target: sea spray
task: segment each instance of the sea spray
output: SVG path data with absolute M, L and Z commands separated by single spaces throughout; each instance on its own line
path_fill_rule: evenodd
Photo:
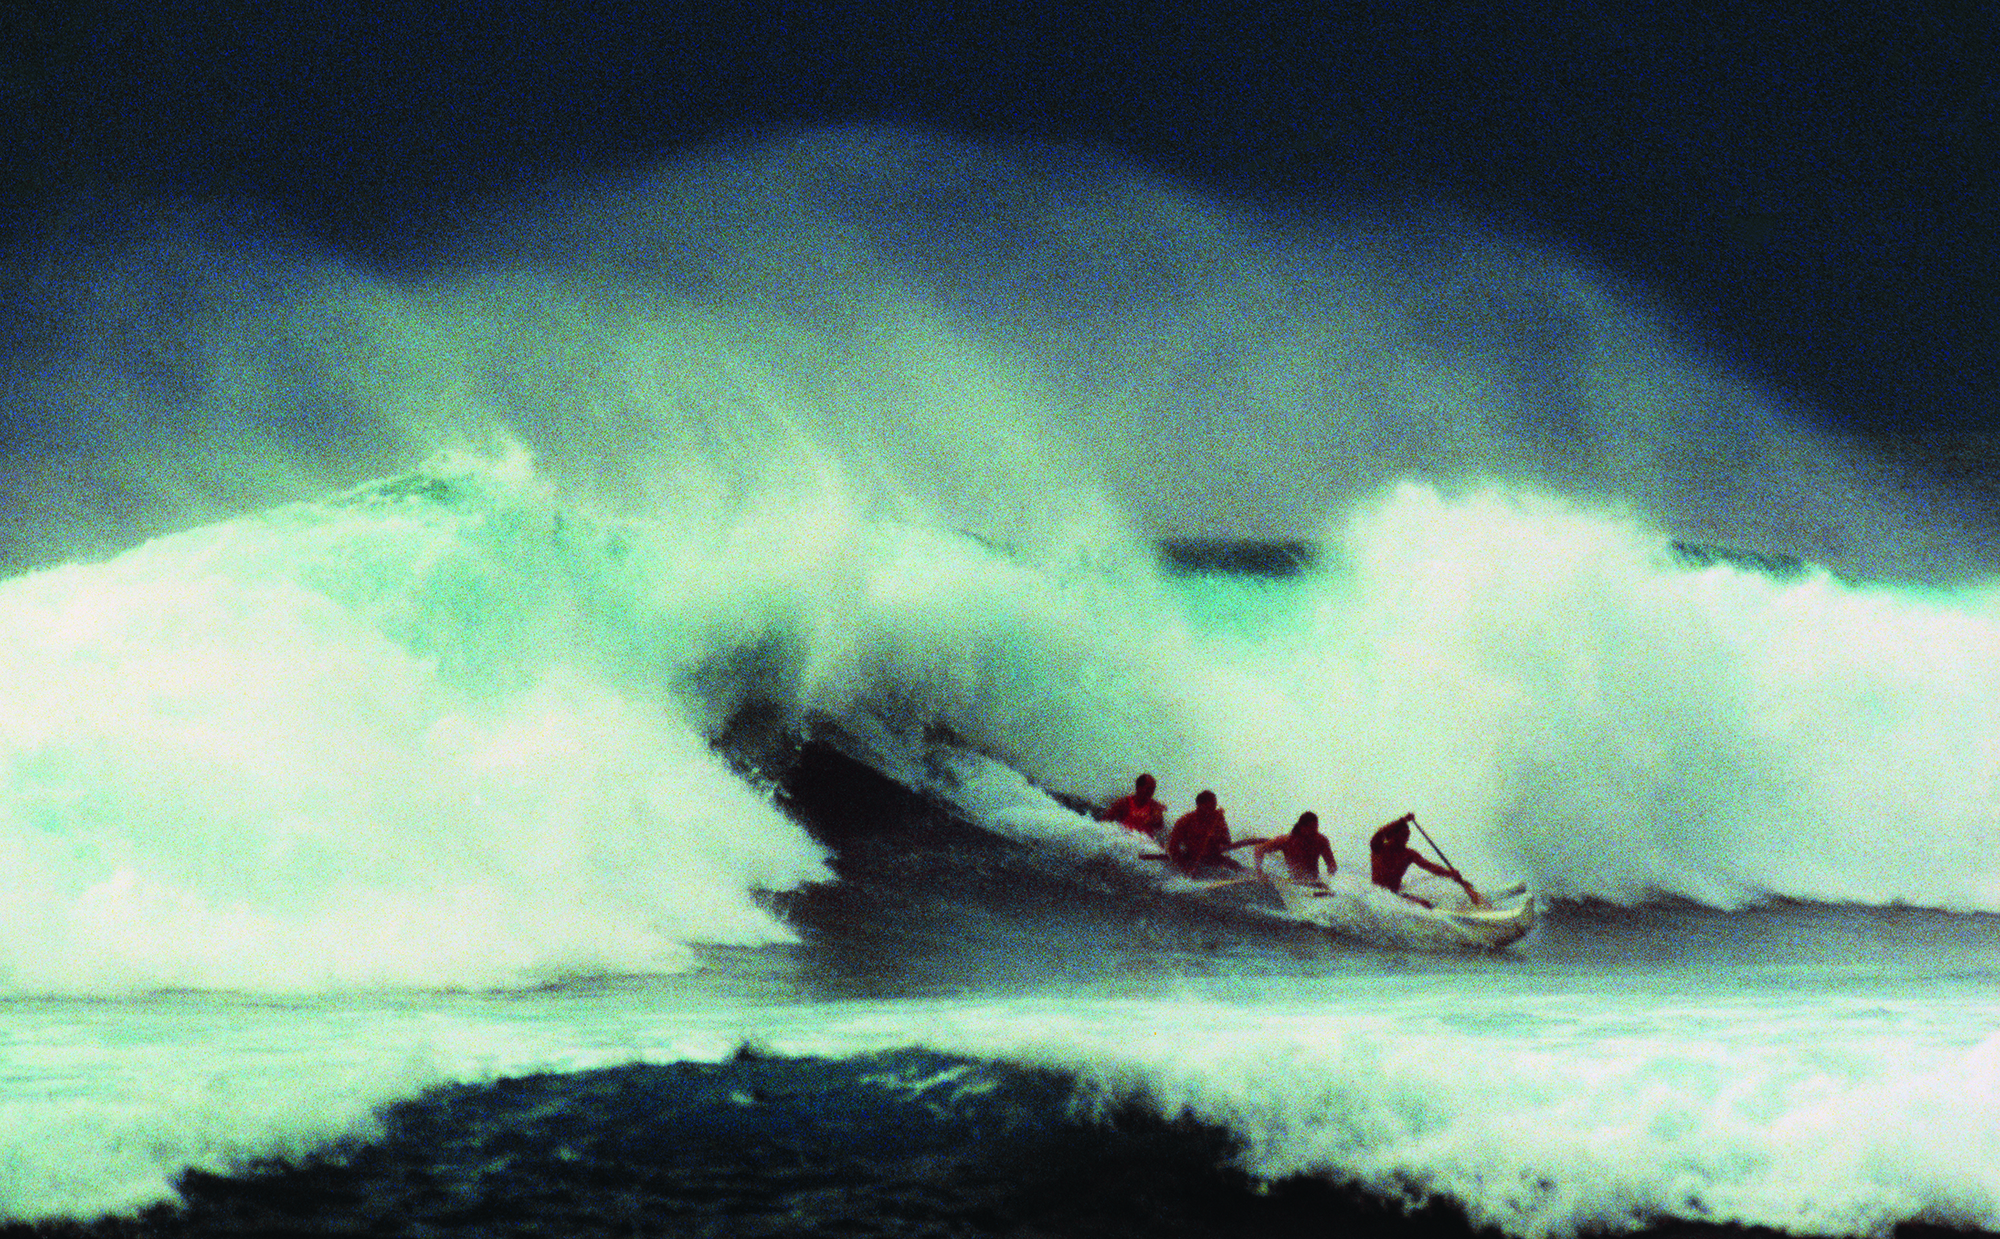
M 105 563 L 33 573 L 7 583 L 0 606 L 25 657 L 9 664 L 7 846 L 23 896 L 8 906 L 7 985 L 16 992 L 86 992 L 178 986 L 313 990 L 378 985 L 495 985 L 561 975 L 684 967 L 689 938 L 757 943 L 786 935 L 750 894 L 824 876 L 817 846 L 713 751 L 670 694 L 630 692 L 629 663 L 597 623 L 618 617 L 616 600 L 572 589 L 605 547 L 564 536 L 544 500 L 501 469 L 293 507 L 156 540 Z
M 1412 482 L 1386 490 L 1329 533 L 1318 569 L 1246 592 L 1238 582 L 1193 575 L 1175 585 L 1203 624 L 1188 632 L 1163 623 L 1143 649 L 1134 679 L 1178 685 L 1179 707 L 1156 713 L 1188 734 L 1161 777 L 1170 804 L 1203 785 L 1220 789 L 1240 835 L 1280 828 L 1305 808 L 1319 812 L 1344 864 L 1365 863 L 1362 842 L 1381 821 L 1414 810 L 1472 872 L 1529 877 L 1544 894 L 1631 902 L 1665 894 L 1724 905 L 1781 897 L 1996 911 L 1995 871 L 1978 862 L 1977 825 L 2000 809 L 1991 777 L 2000 688 L 1982 673 L 2000 615 L 1990 587 L 1922 591 L 1843 580 L 1820 568 L 1774 574 L 1724 561 L 1690 564 L 1666 531 L 1627 511 L 1499 485 L 1455 491 Z M 1217 620 L 1213 592 L 1241 613 Z
M 1291 584 L 1291 613 L 1252 634 L 1196 626 L 1155 574 L 1017 554 L 950 531 L 788 500 L 691 542 L 662 522 L 606 522 L 562 505 L 521 465 L 464 467 L 154 541 L 110 561 L 18 577 L 5 592 L 19 647 L 41 652 L 14 665 L 9 850 L 30 896 L 12 907 L 11 977 L 17 992 L 190 985 L 508 984 L 540 976 L 682 967 L 688 941 L 763 941 L 785 933 L 752 895 L 820 877 L 817 846 L 708 744 L 737 709 L 758 700 L 791 714 L 863 712 L 918 732 L 939 724 L 1056 787 L 1097 794 L 1150 767 L 1173 797 L 1217 786 L 1242 833 L 1263 833 L 1312 806 L 1351 866 L 1371 824 L 1409 808 L 1448 834 L 1457 863 L 1557 894 L 1630 901 L 1661 892 L 1726 905 L 1775 896 L 1992 910 L 1996 877 L 1961 860 L 1994 792 L 1976 773 L 1994 727 L 1973 653 L 1993 640 L 1988 594 L 1929 595 L 1676 561 L 1663 530 L 1528 493 L 1396 490 L 1350 528 L 1342 554 Z M 1922 828 L 1907 842 L 1881 832 L 1882 815 Z M 835 556 L 813 532 L 841 528 Z

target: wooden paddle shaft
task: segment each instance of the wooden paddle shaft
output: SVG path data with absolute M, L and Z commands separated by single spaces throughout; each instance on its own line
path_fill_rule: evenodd
M 1413 813 L 1408 816 L 1411 824 L 1426 840 L 1444 863 L 1455 872 L 1458 872 L 1456 865 L 1452 863 L 1442 849 L 1421 825 Z

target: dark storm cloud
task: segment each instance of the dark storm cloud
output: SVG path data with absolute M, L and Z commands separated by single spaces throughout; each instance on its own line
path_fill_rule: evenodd
M 267 203 L 289 228 L 361 258 L 393 265 L 428 251 L 492 199 L 551 175 L 621 170 L 721 138 L 834 122 L 909 122 L 964 136 L 1093 146 L 1274 211 L 1333 215 L 1409 202 L 1443 204 L 1561 244 L 1659 291 L 1714 349 L 1845 419 L 1876 430 L 1988 422 L 1995 384 L 1994 191 L 1979 135 L 1994 111 L 1989 18 L 1904 8 L 1891 17 L 1826 15 L 1775 2 L 1657 10 L 1495 6 L 1102 6 L 608 3 L 599 5 L 157 4 L 110 0 L 41 9 L 11 31 L 4 77 L 16 141 L 4 184 L 23 249 L 56 247 L 102 203 L 165 193 Z

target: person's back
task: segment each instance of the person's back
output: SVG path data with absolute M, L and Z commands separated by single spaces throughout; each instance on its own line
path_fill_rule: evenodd
M 1316 883 L 1320 881 L 1318 868 L 1322 859 L 1326 863 L 1328 877 L 1339 871 L 1328 840 L 1319 832 L 1317 815 L 1309 811 L 1302 814 L 1290 832 L 1257 844 L 1254 854 L 1257 872 L 1262 874 L 1262 857 L 1275 850 L 1285 858 L 1289 876 L 1296 882 Z
M 1459 883 L 1476 905 L 1483 899 L 1456 869 L 1433 862 L 1411 848 L 1408 841 L 1415 814 L 1407 814 L 1378 829 L 1370 839 L 1371 879 L 1374 884 L 1400 895 L 1411 902 L 1427 908 L 1434 906 L 1430 902 L 1401 890 L 1403 878 L 1411 865 Z
M 1190 876 L 1205 865 L 1219 865 L 1231 868 L 1241 868 L 1224 853 L 1232 847 L 1225 816 L 1219 807 L 1215 793 L 1205 790 L 1197 796 L 1195 809 L 1177 819 L 1169 836 L 1166 848 L 1169 860 Z
M 1401 891 L 1403 877 L 1416 857 L 1416 851 L 1411 851 L 1408 835 L 1399 839 L 1385 832 L 1391 828 L 1384 825 L 1368 842 L 1368 879 L 1387 891 Z
M 1376 885 L 1399 893 L 1403 878 L 1408 868 L 1421 858 L 1407 844 L 1407 826 L 1398 831 L 1393 823 L 1377 831 L 1370 842 L 1371 880 Z

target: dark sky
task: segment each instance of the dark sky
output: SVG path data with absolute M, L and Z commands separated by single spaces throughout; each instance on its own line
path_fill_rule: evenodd
M 1672 6 L 1263 5 L 805 4 L 386 5 L 278 0 L 262 5 L 113 0 L 11 18 L 5 55 L 7 104 L 18 113 L 3 193 L 23 255 L 79 200 L 170 192 L 264 204 L 276 224 L 368 260 L 393 263 L 477 212 L 480 202 L 555 174 L 629 168 L 711 140 L 792 124 L 903 120 L 962 135 L 1081 142 L 1273 210 L 1334 215 L 1407 201 L 1438 202 L 1569 247 L 1662 295 L 1712 347 L 1860 430 L 1922 431 L 1994 427 L 2000 306 L 1996 239 L 1994 18 L 1969 6 L 1821 6 L 1778 0 Z

